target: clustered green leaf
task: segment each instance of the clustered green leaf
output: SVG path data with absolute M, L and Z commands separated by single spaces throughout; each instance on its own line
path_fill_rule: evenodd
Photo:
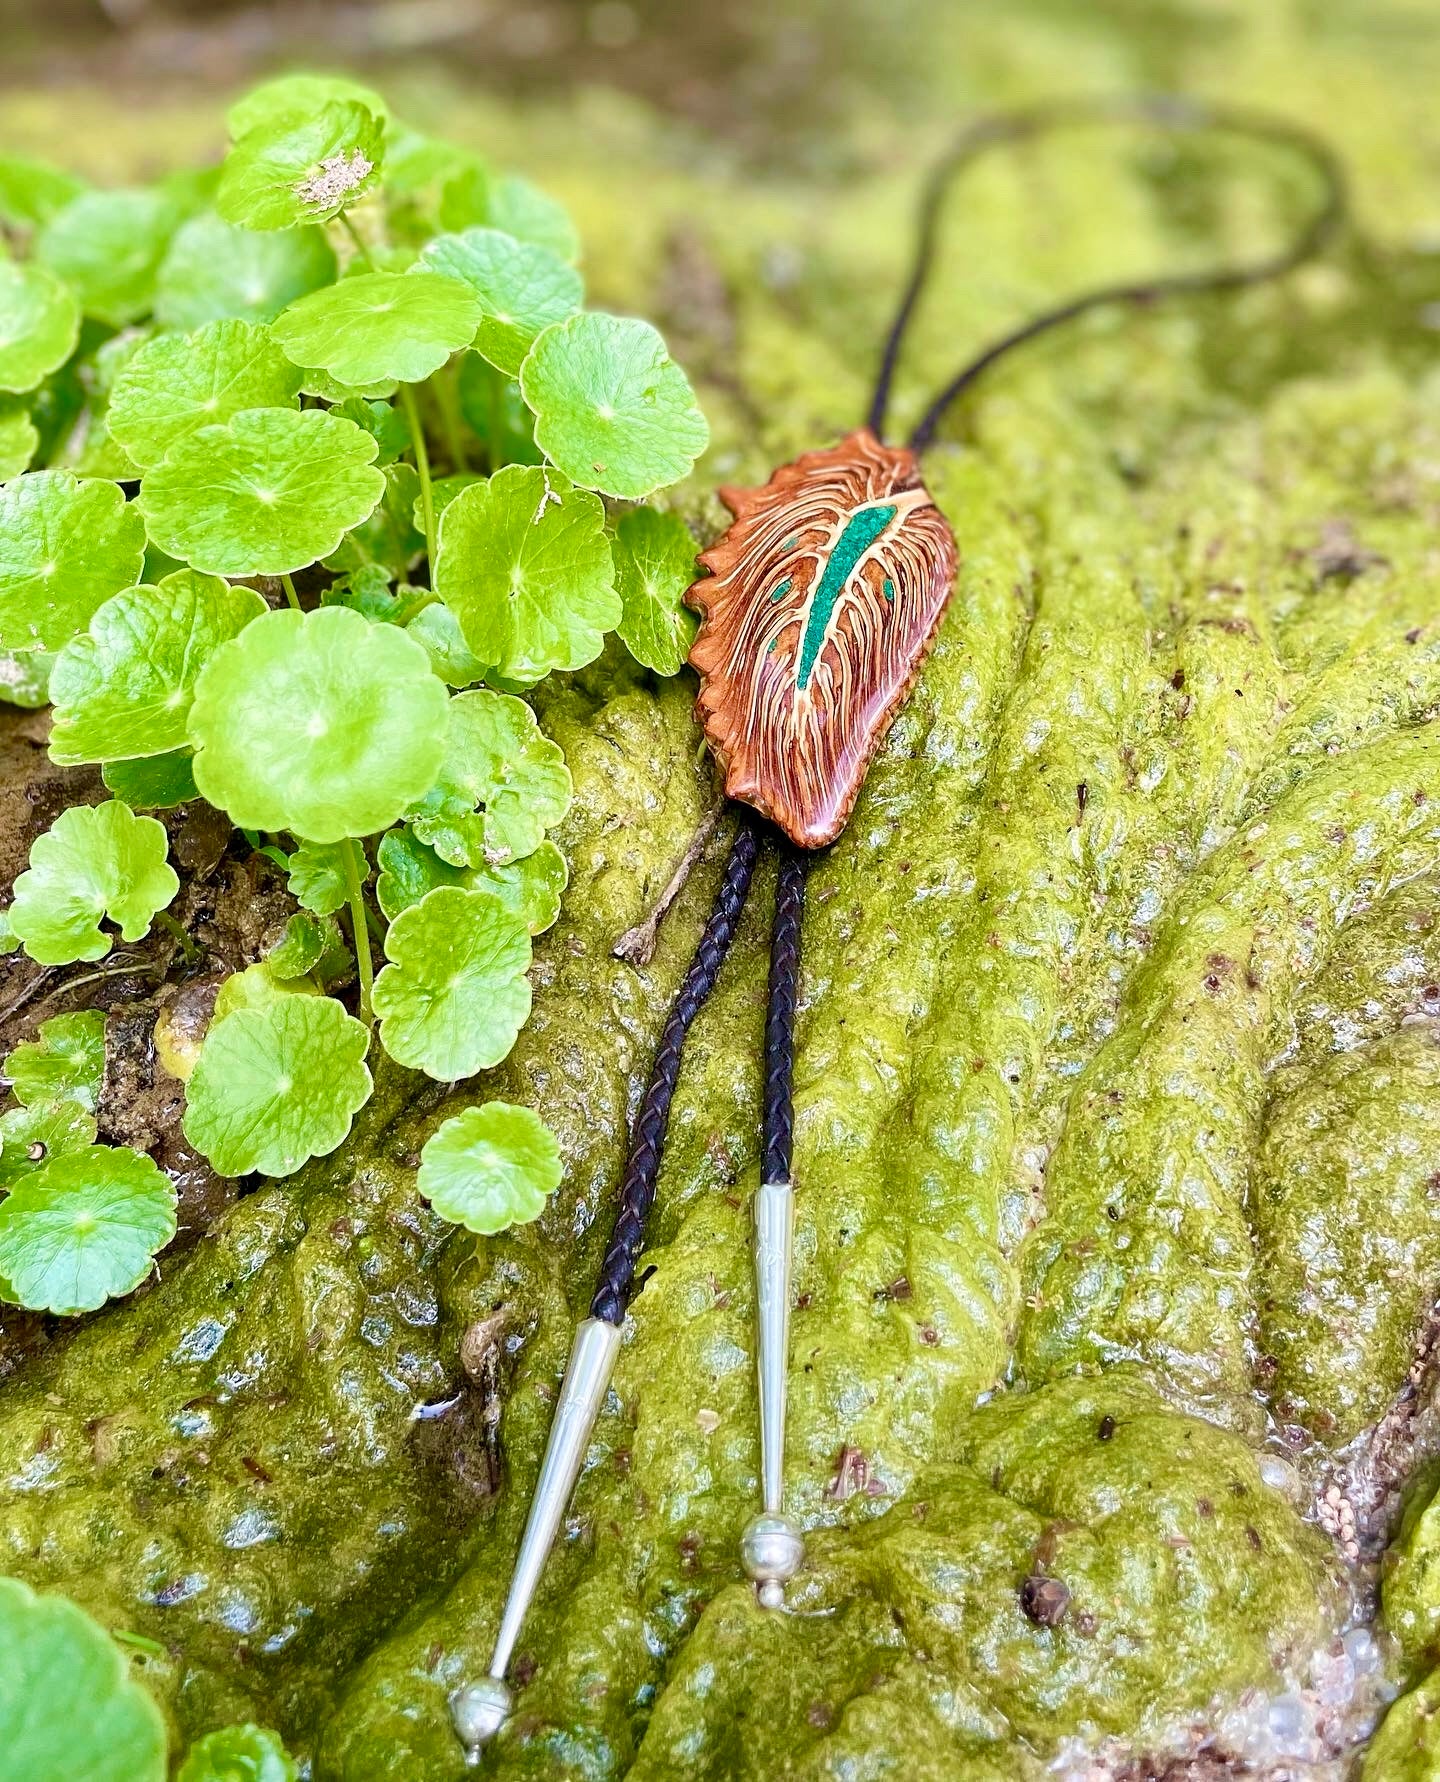
M 0 1743 L 9 1775 L 35 1782 L 165 1782 L 167 1738 L 162 1714 L 150 1694 L 131 1674 L 126 1658 L 104 1630 L 75 1604 L 58 1595 L 39 1595 L 15 1578 L 0 1578 Z
M 68 1315 L 96 1309 L 108 1298 L 130 1292 L 149 1272 L 155 1255 L 175 1233 L 176 1193 L 169 1179 L 149 1157 L 129 1149 L 96 1144 L 96 1118 L 105 1067 L 104 1017 L 96 1011 L 83 1011 L 44 1022 L 35 1041 L 17 1046 L 6 1061 L 5 1074 L 18 1105 L 0 1118 L 0 1297 L 33 1309 Z
M 5 1776 L 17 1782 L 164 1782 L 170 1767 L 165 1719 L 151 1693 L 134 1673 L 125 1647 L 161 1651 L 160 1646 L 120 1628 L 110 1633 L 70 1599 L 55 1593 L 38 1594 L 18 1578 L 0 1577 L 0 1748 Z M 178 1782 L 297 1782 L 299 1768 L 276 1733 L 251 1723 L 218 1729 L 193 1744 L 176 1774 Z
M 648 323 L 586 311 L 577 232 L 562 207 L 526 180 L 398 122 L 378 92 L 342 77 L 301 73 L 266 82 L 229 109 L 229 147 L 219 169 L 108 192 L 36 163 L 0 156 L 0 209 L 14 257 L 0 258 L 0 700 L 54 708 L 49 751 L 60 765 L 98 764 L 111 798 L 65 809 L 35 843 L 0 921 L 0 944 L 52 969 L 102 959 L 119 938 L 142 947 L 157 921 L 191 964 L 205 942 L 176 923 L 189 915 L 158 813 L 203 800 L 230 819 L 232 857 L 261 856 L 280 869 L 298 907 L 220 986 L 204 1039 L 160 1050 L 185 1080 L 187 1137 L 222 1174 L 286 1176 L 342 1143 L 371 1091 L 370 1048 L 444 1082 L 470 1077 L 505 1058 L 529 1014 L 532 942 L 555 922 L 569 872 L 556 836 L 571 804 L 570 771 L 525 694 L 546 676 L 594 662 L 612 634 L 652 673 L 677 673 L 694 631 L 681 597 L 693 573 L 693 542 L 679 515 L 626 506 L 688 476 L 709 435 L 688 382 Z M 135 1287 L 174 1231 L 174 1189 L 148 1156 L 96 1143 L 104 1020 L 84 1013 L 52 1020 L 8 1061 L 15 1103 L 0 1119 L 0 1298 L 75 1313 Z M 535 1112 L 490 1102 L 448 1121 L 426 1147 L 420 1186 L 443 1215 L 481 1234 L 536 1215 L 561 1178 L 558 1147 Z M 201 1741 L 180 1774 L 290 1778 L 295 1770 L 272 1734 L 242 1726 Z

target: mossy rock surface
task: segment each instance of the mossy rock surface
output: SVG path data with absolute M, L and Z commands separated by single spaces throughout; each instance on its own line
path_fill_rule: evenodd
M 723 523 L 713 485 L 748 480 L 855 425 L 906 252 L 917 175 L 959 114 L 1064 88 L 1170 83 L 1275 105 L 1331 135 L 1355 163 L 1359 225 L 1328 260 L 1274 288 L 1099 317 L 1012 360 L 959 414 L 926 471 L 961 543 L 962 573 L 936 649 L 873 770 L 847 833 L 811 872 L 797 1074 L 798 1286 L 790 1421 L 792 1505 L 812 1533 L 791 1616 L 763 1618 L 738 1583 L 737 1537 L 758 1496 L 749 1244 L 770 870 L 685 1058 L 644 1282 L 573 1510 L 518 1653 L 519 1710 L 482 1771 L 499 1776 L 1038 1778 L 1070 1739 L 1166 1749 L 1187 1722 L 1303 1674 L 1351 1614 L 1342 1558 L 1275 1482 L 1273 1428 L 1337 1448 L 1393 1403 L 1437 1284 L 1434 891 L 1440 871 L 1440 362 L 1425 308 L 1440 299 L 1432 54 L 1256 2 L 1195 18 L 1185 9 L 909 9 L 876 38 L 840 7 L 816 24 L 828 72 L 809 123 L 787 101 L 756 170 L 652 104 L 600 94 L 503 107 L 401 75 L 391 99 L 553 184 L 579 217 L 594 301 L 656 317 L 698 380 L 716 443 L 676 502 L 706 539 Z M 185 1739 L 234 1720 L 278 1726 L 323 1782 L 460 1782 L 446 1695 L 484 1670 L 573 1323 L 588 1301 L 631 1114 L 719 869 L 711 856 L 638 971 L 610 953 L 664 884 L 710 800 L 685 679 L 663 685 L 611 651 L 535 699 L 576 780 L 564 913 L 536 950 L 534 1018 L 478 1092 L 535 1105 L 560 1136 L 566 1182 L 538 1225 L 472 1245 L 432 1218 L 413 1188 L 418 1145 L 477 1085 L 447 1099 L 394 1072 L 337 1156 L 243 1199 L 145 1294 L 53 1339 L 0 1393 L 0 1568 L 161 1644 L 139 1663 Z M 1314 196 L 1281 156 L 1088 133 L 987 163 L 955 197 L 943 259 L 901 385 L 907 415 L 971 347 L 1058 291 L 1277 241 Z M 143 121 L 99 94 L 74 147 L 99 172 L 219 145 L 219 106 L 157 104 Z M 1389 1710 L 1366 1778 L 1419 1777 L 1433 1686 Z M 16 144 L 65 157 L 42 95 L 0 98 Z M 1065 1584 L 1065 1615 L 1046 1626 L 1021 1604 L 1034 1575 Z M 1413 1565 L 1417 1626 L 1440 1618 L 1440 1590 Z

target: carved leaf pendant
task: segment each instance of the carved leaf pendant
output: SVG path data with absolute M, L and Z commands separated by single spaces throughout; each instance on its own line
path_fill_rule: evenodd
M 866 428 L 830 449 L 808 453 L 778 469 L 761 489 L 720 488 L 719 494 L 736 518 L 728 531 L 697 559 L 712 573 L 691 586 L 685 600 L 704 616 L 688 660 L 702 679 L 695 712 L 724 768 L 727 795 L 756 807 L 801 847 L 820 848 L 836 838 L 847 820 L 871 758 L 920 670 L 953 586 L 958 553 L 951 529 L 924 487 L 913 451 L 886 447 Z

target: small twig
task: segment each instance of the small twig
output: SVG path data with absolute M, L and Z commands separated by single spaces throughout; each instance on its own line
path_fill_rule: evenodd
M 134 954 L 123 955 L 115 954 L 103 967 L 76 977 L 67 979 L 53 988 L 39 1004 L 36 1012 L 73 991 L 110 978 L 131 975 L 164 978 L 165 968 L 153 961 L 146 961 Z
M 650 963 L 656 948 L 661 923 L 684 887 L 692 870 L 702 855 L 721 818 L 724 806 L 718 804 L 698 826 L 677 868 L 648 916 L 621 936 L 612 949 L 613 955 L 636 967 L 642 967 Z
M 0 1024 L 4 1023 L 26 1006 L 53 975 L 55 968 L 45 966 L 30 981 L 0 1012 Z

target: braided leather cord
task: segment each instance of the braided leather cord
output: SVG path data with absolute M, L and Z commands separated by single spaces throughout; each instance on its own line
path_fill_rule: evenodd
M 781 854 L 772 937 L 765 1049 L 763 1152 L 762 1183 L 790 1181 L 794 1123 L 792 1093 L 795 1013 L 798 995 L 801 931 L 806 876 L 807 856 L 787 846 Z
M 634 1131 L 616 1218 L 591 1306 L 591 1315 L 617 1326 L 623 1321 L 645 1235 L 645 1225 L 653 1203 L 671 1105 L 679 1077 L 683 1047 L 690 1026 L 712 990 L 731 945 L 745 903 L 759 851 L 760 839 L 757 822 L 746 814 L 732 846 L 712 913 L 667 1019 Z

